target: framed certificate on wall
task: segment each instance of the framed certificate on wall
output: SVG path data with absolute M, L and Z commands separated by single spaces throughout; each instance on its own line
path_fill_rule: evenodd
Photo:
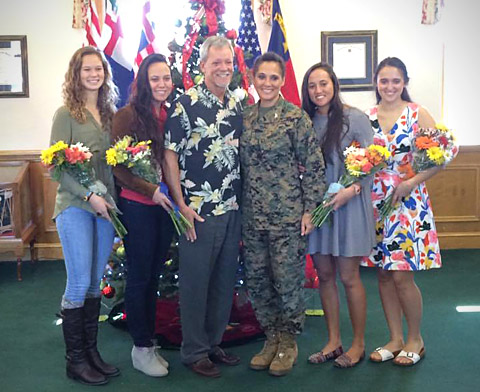
M 21 36 L 0 36 L 0 98 L 29 97 L 28 69 L 27 42 L 26 35 Z
M 321 33 L 321 53 L 322 61 L 330 64 L 333 68 L 340 82 L 341 90 L 346 91 L 364 91 L 373 89 L 373 79 L 377 62 L 377 30 L 369 30 L 367 31 L 333 31 Z

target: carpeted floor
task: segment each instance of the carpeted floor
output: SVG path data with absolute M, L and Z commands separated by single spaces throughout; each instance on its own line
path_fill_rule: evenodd
M 479 381 L 480 313 L 456 313 L 456 305 L 480 304 L 480 250 L 443 251 L 444 269 L 418 273 L 417 281 L 424 295 L 424 316 L 423 331 L 426 344 L 426 358 L 413 368 L 399 368 L 390 363 L 376 364 L 365 361 L 354 369 L 342 370 L 334 368 L 330 363 L 314 366 L 305 362 L 308 354 L 320 348 L 325 339 L 326 331 L 323 317 L 307 317 L 304 333 L 298 339 L 300 353 L 298 363 L 290 375 L 280 378 L 271 377 L 265 372 L 250 371 L 247 367 L 250 357 L 261 348 L 263 342 L 253 342 L 229 349 L 242 357 L 242 364 L 236 367 L 222 369 L 222 377 L 218 379 L 205 379 L 194 374 L 180 363 L 178 351 L 164 349 L 164 355 L 172 365 L 169 377 L 158 379 L 150 378 L 134 370 L 130 362 L 131 341 L 127 333 L 103 322 L 100 329 L 100 345 L 104 358 L 120 367 L 122 374 L 100 389 L 106 391 L 160 391 L 164 392 L 175 391 L 276 391 L 354 391 L 463 392 L 480 390 Z M 93 390 L 65 378 L 64 351 L 61 327 L 53 325 L 64 286 L 65 273 L 62 261 L 32 263 L 26 262 L 23 267 L 24 282 L 16 282 L 15 263 L 0 263 L 0 391 L 44 392 Z M 387 331 L 378 295 L 374 270 L 362 269 L 362 277 L 367 290 L 368 314 L 366 339 L 368 352 L 387 341 Z M 352 335 L 345 302 L 342 295 L 341 318 L 344 345 L 348 346 Z M 317 294 L 310 290 L 306 293 L 311 307 L 320 304 Z

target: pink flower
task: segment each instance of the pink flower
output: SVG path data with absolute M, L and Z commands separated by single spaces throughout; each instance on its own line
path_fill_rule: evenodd
M 396 251 L 391 253 L 391 259 L 396 261 L 400 261 L 404 260 L 404 258 L 403 251 Z
M 437 243 L 438 241 L 438 237 L 436 231 L 432 230 L 430 230 L 427 235 L 430 243 Z
M 408 264 L 409 263 L 404 262 L 402 263 L 398 262 L 400 263 L 396 263 L 397 270 L 404 270 L 402 271 L 410 270 L 410 268 Z
M 408 225 L 409 219 L 405 214 L 400 214 L 398 218 L 400 221 L 401 225 L 405 227 L 406 226 Z
M 363 165 L 361 169 L 363 173 L 369 173 L 373 167 L 373 165 L 369 162 L 367 162 L 367 163 Z
M 385 140 L 383 138 L 375 136 L 374 139 L 374 144 L 377 145 L 385 147 L 386 145 Z

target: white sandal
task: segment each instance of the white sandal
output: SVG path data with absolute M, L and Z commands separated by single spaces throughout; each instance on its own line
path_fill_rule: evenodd
M 407 352 L 403 350 L 400 353 L 396 358 L 407 358 L 411 361 L 407 363 L 398 362 L 394 361 L 394 364 L 400 366 L 412 366 L 419 362 L 425 355 L 425 351 L 424 347 L 423 347 L 418 354 L 414 352 Z
M 400 350 L 393 352 L 389 351 L 389 350 L 382 347 L 378 347 L 373 351 L 380 355 L 381 359 L 379 360 L 370 356 L 370 360 L 377 363 L 384 362 L 391 360 L 398 356 L 401 351 L 402 350 Z

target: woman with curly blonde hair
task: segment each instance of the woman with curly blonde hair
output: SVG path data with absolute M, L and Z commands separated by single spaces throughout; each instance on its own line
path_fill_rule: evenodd
M 113 244 L 114 230 L 109 218 L 108 209 L 112 207 L 104 198 L 90 191 L 69 174 L 64 172 L 59 180 L 54 215 L 63 251 L 67 275 L 66 289 L 61 302 L 63 320 L 62 324 L 67 356 L 66 372 L 68 377 L 88 385 L 100 385 L 108 382 L 108 377 L 119 375 L 119 369 L 104 362 L 97 349 L 98 319 L 101 299 L 100 282 Z M 110 66 L 101 52 L 94 47 L 84 47 L 76 51 L 70 61 L 63 86 L 64 106 L 60 107 L 54 116 L 50 144 L 60 141 L 70 144 L 81 143 L 89 148 L 92 154 L 91 161 L 97 179 L 103 183 L 111 196 L 116 197 L 112 172 L 104 158 L 110 143 L 109 131 L 111 127 L 117 96 L 116 88 L 112 81 Z

